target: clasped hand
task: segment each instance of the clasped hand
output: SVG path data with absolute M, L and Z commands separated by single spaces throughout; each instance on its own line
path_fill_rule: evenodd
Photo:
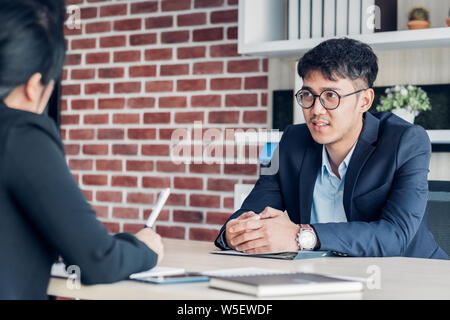
M 237 218 L 229 221 L 226 226 L 226 231 L 225 236 L 229 247 L 235 250 L 247 253 L 260 253 L 290 251 L 299 251 L 298 245 L 296 240 L 296 236 L 300 228 L 290 220 L 288 216 L 281 211 L 267 206 L 259 215 L 251 211 L 243 214 Z

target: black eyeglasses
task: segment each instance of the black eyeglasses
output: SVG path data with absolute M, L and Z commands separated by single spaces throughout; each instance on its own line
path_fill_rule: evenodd
M 319 96 L 319 100 L 324 108 L 328 110 L 334 110 L 339 106 L 341 98 L 343 98 L 360 92 L 369 89 L 369 87 L 367 88 L 358 90 L 354 92 L 341 96 L 336 91 L 329 89 L 323 91 L 318 95 L 313 94 L 309 89 L 302 89 L 298 91 L 295 95 L 297 103 L 304 109 L 308 109 L 312 107 L 315 103 L 315 99 Z

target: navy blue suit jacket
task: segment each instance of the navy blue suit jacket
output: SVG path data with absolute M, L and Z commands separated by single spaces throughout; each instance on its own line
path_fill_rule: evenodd
M 391 113 L 368 113 L 364 114 L 364 124 L 349 164 L 345 178 L 343 204 L 347 219 L 345 223 L 318 223 L 313 225 L 320 240 L 320 249 L 352 256 L 397 256 L 448 259 L 447 255 L 437 244 L 428 228 L 426 208 L 428 189 L 427 177 L 431 152 L 431 146 L 427 133 L 422 127 L 410 124 Z M 271 175 L 261 175 L 252 191 L 243 203 L 241 209 L 234 213 L 229 220 L 233 219 L 248 211 L 259 213 L 269 206 L 282 211 L 286 210 L 291 220 L 297 224 L 309 224 L 315 180 L 322 161 L 322 145 L 315 142 L 305 124 L 288 126 L 284 132 L 278 148 L 278 155 L 272 159 L 272 166 L 278 166 L 278 171 Z M 216 246 L 223 249 L 228 248 L 224 237 L 226 223 L 222 228 L 215 242 Z

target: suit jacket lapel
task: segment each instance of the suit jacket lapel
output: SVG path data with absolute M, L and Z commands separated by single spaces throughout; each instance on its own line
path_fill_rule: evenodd
M 363 127 L 356 146 L 350 161 L 345 178 L 344 187 L 343 204 L 346 215 L 348 221 L 352 221 L 351 216 L 352 211 L 351 200 L 352 199 L 355 185 L 361 170 L 372 153 L 375 149 L 374 143 L 377 141 L 379 125 L 379 120 L 374 116 L 368 112 L 365 112 Z
M 311 211 L 313 194 L 314 187 L 316 180 L 318 171 L 321 165 L 322 159 L 322 145 L 314 142 L 311 137 L 311 142 L 306 149 L 302 163 L 300 171 L 299 180 L 299 194 L 300 216 L 300 224 L 309 224 L 310 222 Z

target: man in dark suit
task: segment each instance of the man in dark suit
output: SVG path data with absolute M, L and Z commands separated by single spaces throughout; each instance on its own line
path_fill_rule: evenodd
M 427 226 L 426 206 L 428 189 L 427 178 L 431 149 L 430 142 L 426 132 L 422 127 L 411 124 L 390 113 L 368 113 L 374 98 L 373 84 L 378 71 L 377 58 L 369 46 L 355 40 L 344 38 L 325 41 L 305 54 L 298 63 L 298 72 L 303 81 L 303 88 L 295 95 L 307 123 L 286 127 L 271 165 L 277 171 L 261 175 L 254 188 L 239 210 L 233 214 L 221 230 L 214 244 L 223 249 L 230 248 L 249 253 L 308 250 L 326 250 L 342 256 L 397 256 L 448 259 L 447 255 L 437 244 Z

